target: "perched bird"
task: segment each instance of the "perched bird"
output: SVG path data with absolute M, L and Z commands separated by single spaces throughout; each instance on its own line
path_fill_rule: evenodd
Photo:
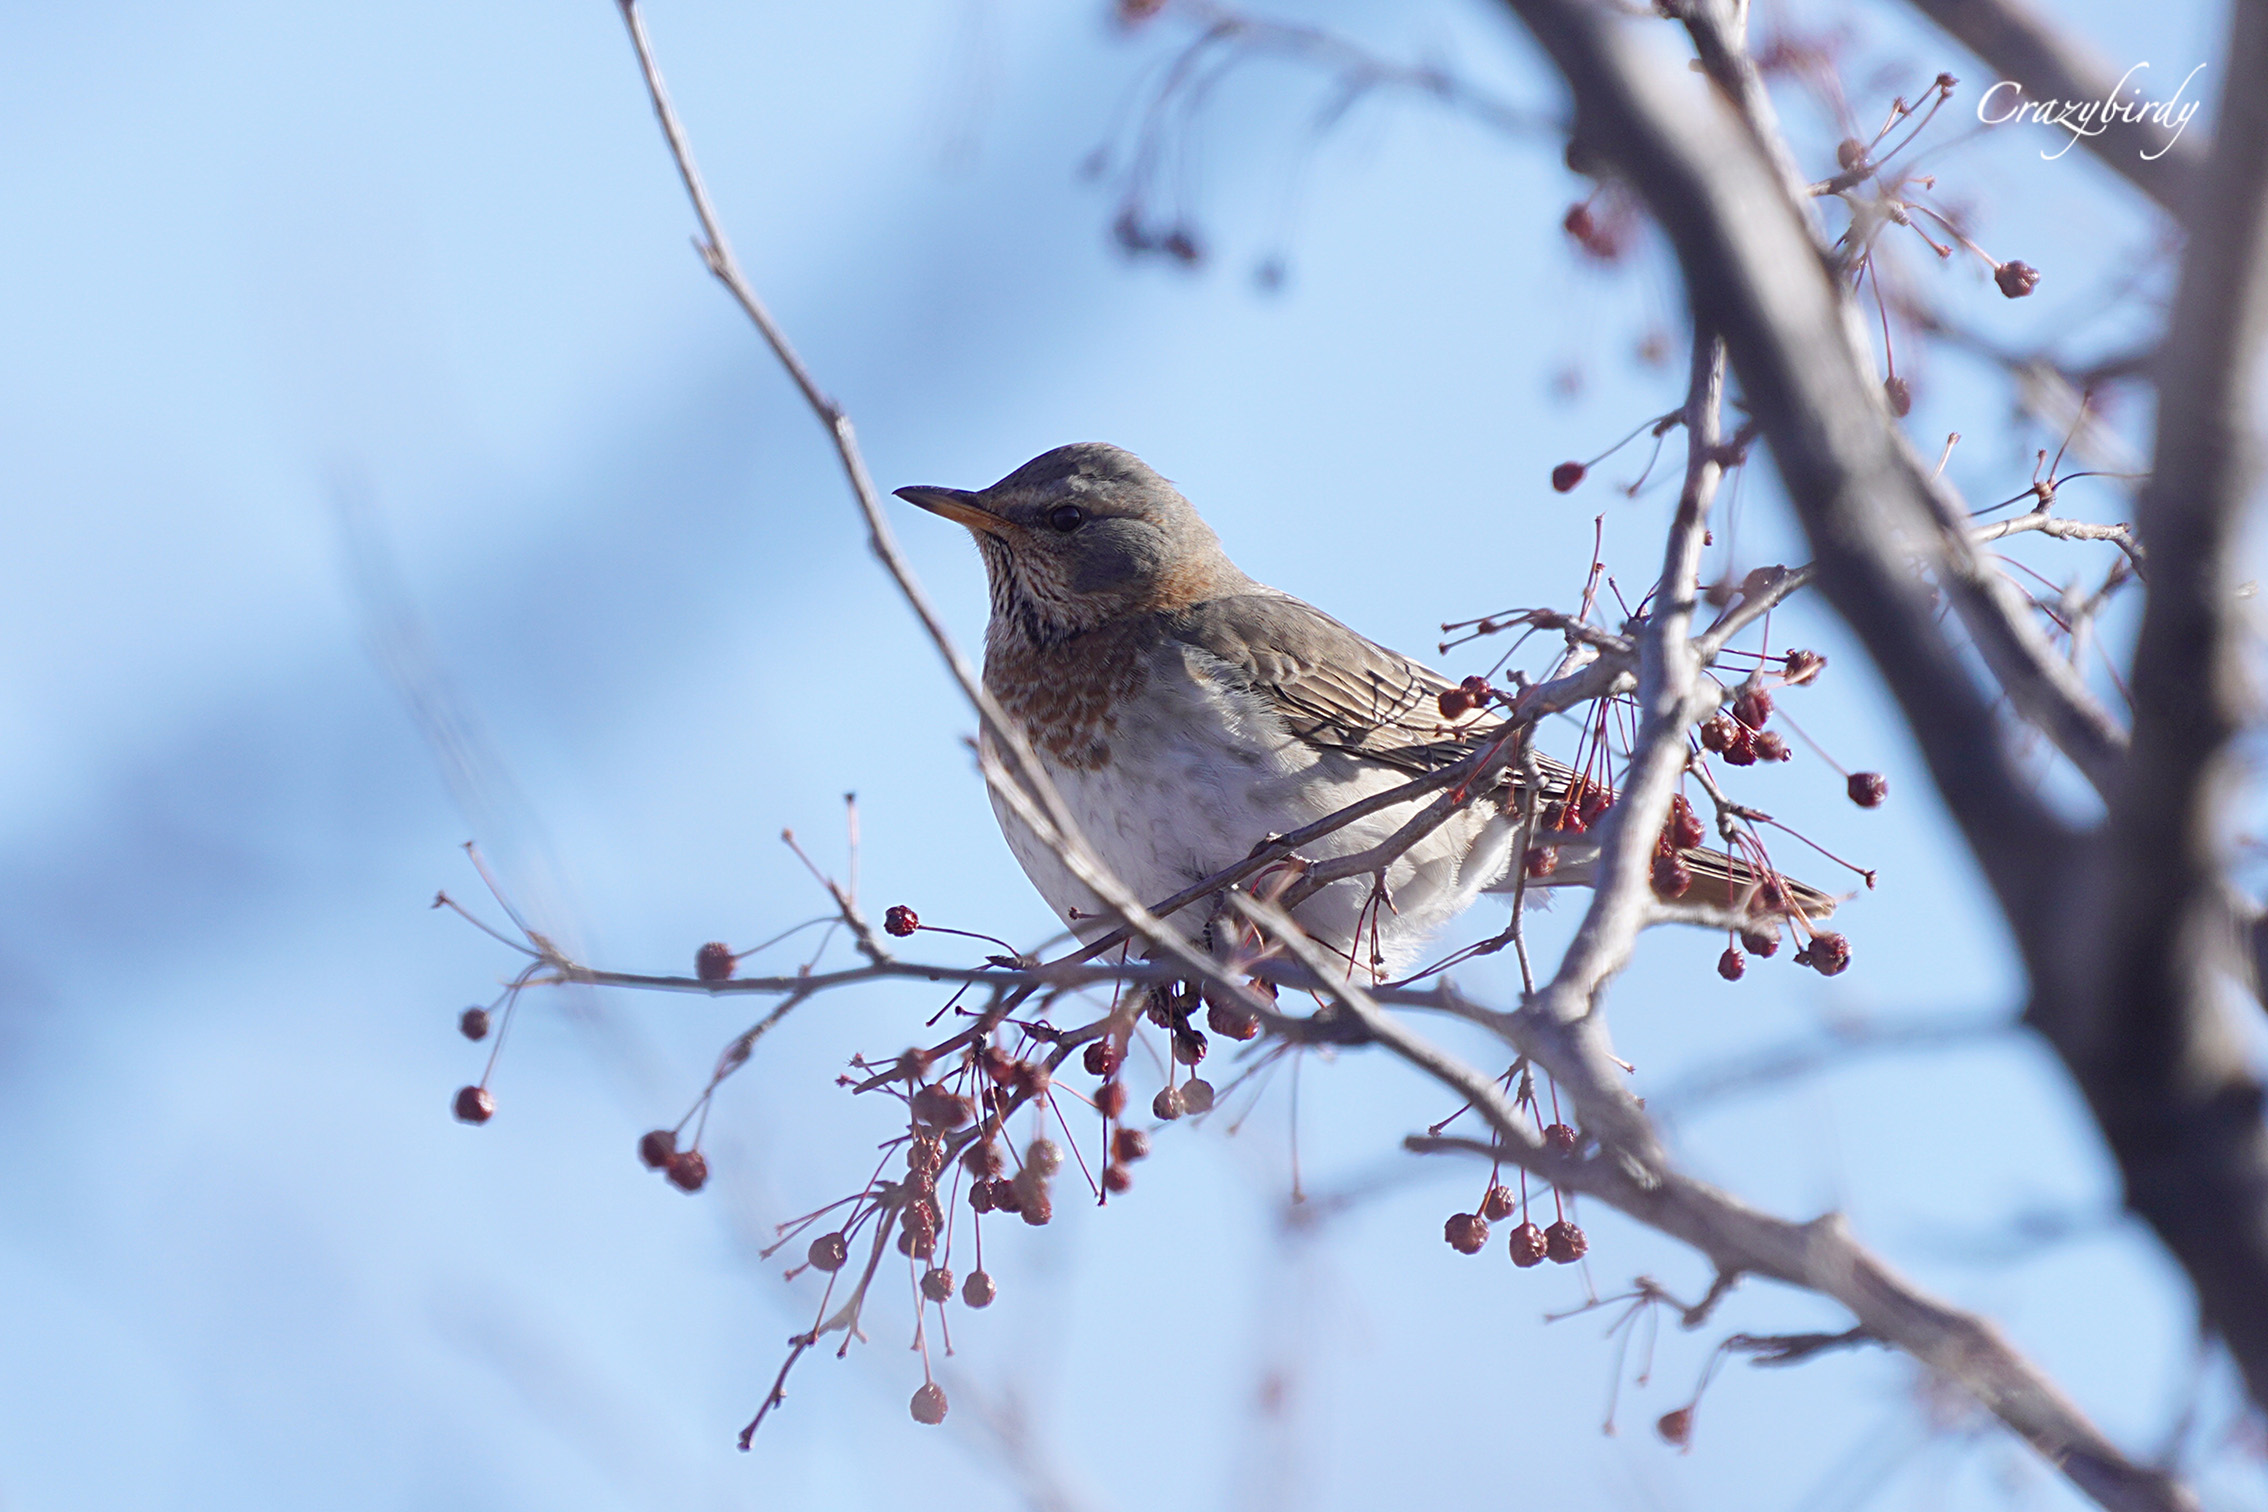
M 1133 454 L 1104 443 L 1076 443 L 1046 452 L 982 491 L 920 486 L 897 489 L 897 496 L 969 528 L 982 553 L 991 597 L 983 682 L 1009 717 L 1019 723 L 1103 861 L 1145 902 L 1155 903 L 1242 860 L 1254 847 L 1470 754 L 1498 725 L 1488 716 L 1445 719 L 1440 696 L 1458 685 L 1238 569 L 1186 498 Z M 1428 936 L 1487 889 L 1512 889 L 1518 778 L 1503 777 L 1391 865 L 1382 897 L 1369 877 L 1339 880 L 1301 903 L 1295 914 L 1313 938 L 1367 972 L 1393 973 L 1407 964 Z M 1113 927 L 1105 907 L 996 795 L 993 806 L 1011 849 L 1046 902 L 1084 939 Z M 1384 841 L 1431 799 L 1427 794 L 1353 821 L 1303 852 L 1310 860 L 1347 855 Z M 1757 879 L 1733 876 L 1723 854 L 1686 851 L 1699 896 L 1752 901 Z M 1177 916 L 1191 937 L 1208 944 L 1213 912 L 1200 903 Z M 1825 916 L 1833 900 L 1793 882 L 1789 892 L 1808 915 Z M 1545 800 L 1565 797 L 1573 773 L 1544 760 Z M 1551 881 L 1583 881 L 1581 858 L 1572 854 Z

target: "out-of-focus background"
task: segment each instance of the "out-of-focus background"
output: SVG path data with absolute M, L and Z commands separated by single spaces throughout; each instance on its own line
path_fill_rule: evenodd
M 1000 1302 L 954 1318 L 945 1428 L 911 1423 L 910 1308 L 892 1291 L 849 1360 L 808 1358 L 749 1456 L 731 1447 L 817 1294 L 756 1254 L 773 1227 L 862 1181 L 890 1111 L 831 1085 L 849 1056 L 910 1043 L 937 993 L 877 989 L 801 1009 L 724 1090 L 710 1124 L 711 1189 L 688 1199 L 637 1166 L 635 1136 L 678 1118 L 747 1001 L 545 993 L 523 1005 L 483 1130 L 447 1112 L 484 1057 L 453 1025 L 515 962 L 429 901 L 438 887 L 489 908 L 458 844 L 478 833 L 518 898 L 600 965 L 681 972 L 705 939 L 745 946 L 824 907 L 778 831 L 842 864 L 842 793 L 861 795 L 865 898 L 1030 943 L 1050 924 L 1001 844 L 963 743 L 971 721 L 864 549 L 824 436 L 690 251 L 690 221 L 613 7 L 219 4 L 19 7 L 0 58 L 0 456 L 0 1461 L 0 1508 L 1355 1508 L 1491 1501 L 1646 1508 L 2072 1505 L 2063 1481 L 1891 1356 L 1861 1353 L 1717 1378 L 1686 1454 L 1654 1436 L 1723 1332 L 1843 1326 L 1832 1307 L 1752 1283 L 1702 1333 L 1605 1338 L 1614 1310 L 1543 1322 L 1642 1273 L 1689 1297 L 1709 1279 L 1693 1256 L 1593 1207 L 1587 1274 L 1451 1253 L 1440 1220 L 1475 1199 L 1480 1172 L 1397 1154 L 1398 1137 L 1451 1109 L 1379 1057 L 1308 1060 L 1297 1081 L 1298 1218 L 1288 1076 L 1251 1109 L 1165 1132 L 1126 1200 L 989 1237 Z M 880 483 L 981 484 L 1063 440 L 1118 441 L 1182 484 L 1245 566 L 1390 644 L 1430 654 L 1441 620 L 1577 597 L 1596 519 L 1626 594 L 1650 581 L 1667 494 L 1620 495 L 1643 456 L 1625 451 L 1564 497 L 1547 474 L 1680 401 L 1680 293 L 1658 256 L 1586 266 L 1559 226 L 1584 193 L 1549 131 L 1512 132 L 1409 91 L 1375 90 L 1329 126 L 1334 77 L 1308 64 L 1255 62 L 1147 134 L 1138 109 L 1192 26 L 1115 27 L 1102 6 L 975 0 L 792 6 L 656 2 L 654 38 L 744 264 L 859 428 Z M 1815 608 L 1789 608 L 1771 634 L 1831 659 L 1784 707 L 1846 765 L 1887 772 L 1891 803 L 1866 813 L 1808 748 L 1742 790 L 1882 876 L 1844 915 L 1857 962 L 1832 982 L 1776 960 L 1722 983 L 1713 939 L 1656 937 L 1612 998 L 1619 1045 L 1695 1168 L 1783 1214 L 1840 1209 L 1901 1268 L 1999 1322 L 2132 1450 L 2183 1442 L 2214 1506 L 2268 1506 L 2225 1366 L 2197 1349 L 2186 1287 L 2149 1238 L 2117 1215 L 2114 1177 L 2058 1071 L 2004 1022 L 2020 988 L 1987 904 L 1861 657 Z M 2157 241 L 2139 201 L 2082 153 L 1974 127 L 1974 66 L 1896 10 L 1816 7 L 1777 19 L 1844 47 L 1854 110 L 1870 119 L 1944 67 L 1965 77 L 1932 161 L 1996 252 L 2044 270 L 2032 301 L 2002 301 L 1971 262 L 1913 271 L 2012 347 L 2071 333 Z M 1325 3 L 1281 10 L 1548 120 L 1562 103 L 1526 41 L 1493 5 Z M 1970 431 L 1951 468 L 1975 499 L 2015 493 L 2050 434 L 2016 419 L 1992 369 L 1917 358 L 1915 436 Z M 2218 7 L 2084 5 L 2071 24 L 2169 82 L 2217 51 Z M 903 510 L 906 548 L 969 642 L 985 612 L 976 556 L 954 528 Z M 1721 1073 L 1847 1024 L 1904 1027 L 1919 1044 L 1744 1088 Z M 1713 566 L 1799 559 L 1767 468 L 1743 476 Z M 1164 143 L 1144 214 L 1202 240 L 1194 268 L 1112 244 L 1130 150 Z M 2072 506 L 2121 517 L 2102 484 Z M 1462 973 L 1502 994 L 1508 965 Z

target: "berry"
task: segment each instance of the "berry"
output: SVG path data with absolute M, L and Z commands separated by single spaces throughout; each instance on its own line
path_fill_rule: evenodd
M 1547 1228 L 1544 1235 L 1548 1258 L 1558 1264 L 1571 1264 L 1579 1260 L 1587 1253 L 1588 1241 L 1582 1230 L 1572 1222 L 1562 1219 Z
M 947 1130 L 961 1127 L 971 1120 L 973 1113 L 969 1100 L 938 1083 L 921 1087 L 910 1099 L 911 1112 L 915 1120 L 936 1129 Z
M 721 982 L 730 978 L 736 969 L 736 962 L 729 946 L 719 942 L 708 942 L 697 950 L 695 960 L 695 974 L 698 980 L 707 983 Z
M 1527 876 L 1534 880 L 1549 877 L 1556 869 L 1558 856 L 1557 847 L 1530 847 L 1525 854 L 1524 864 Z
M 1587 204 L 1579 202 L 1570 207 L 1563 219 L 1563 229 L 1579 242 L 1589 243 L 1596 234 L 1595 220 Z
M 1105 1118 L 1115 1120 L 1122 1116 L 1127 1100 L 1127 1095 L 1123 1083 L 1113 1080 L 1100 1087 L 1095 1098 L 1096 1106 Z
M 1555 1122 L 1544 1129 L 1544 1138 L 1547 1145 L 1558 1155 L 1569 1156 L 1574 1154 L 1580 1142 L 1576 1130 L 1562 1122 Z
M 990 1305 L 997 1295 L 995 1284 L 987 1272 L 980 1269 L 971 1272 L 963 1283 L 962 1297 L 965 1303 L 972 1308 L 982 1308 Z
M 1733 706 L 1734 717 L 1753 731 L 1762 729 L 1769 719 L 1774 707 L 1771 695 L 1767 689 L 1753 684 L 1743 686 L 1736 694 Z
M 902 1213 L 897 1246 L 900 1252 L 918 1258 L 927 1259 L 934 1253 L 936 1238 L 936 1226 L 927 1205 L 916 1203 L 907 1206 Z
M 1448 1244 L 1462 1254 L 1475 1254 L 1485 1247 L 1489 1236 L 1489 1223 L 1476 1213 L 1459 1213 L 1449 1217 L 1444 1226 L 1444 1238 Z
M 935 1174 L 917 1169 L 909 1172 L 901 1188 L 911 1199 L 926 1201 L 934 1198 L 936 1190 Z
M 1045 1226 L 1052 1219 L 1052 1197 L 1045 1187 L 1033 1182 L 1019 1192 L 1019 1214 L 1028 1226 Z
M 1752 743 L 1756 758 L 1761 761 L 1785 761 L 1791 759 L 1792 754 L 1784 738 L 1775 732 L 1767 730 L 1754 735 Z
M 1461 688 L 1445 689 L 1438 697 L 1437 704 L 1442 719 L 1452 721 L 1459 719 L 1471 711 L 1474 706 L 1473 699 Z
M 1666 1442 L 1682 1447 L 1689 1443 L 1694 1410 L 1690 1407 L 1683 1407 L 1664 1414 L 1657 1422 L 1657 1431 Z
M 1107 1078 L 1117 1070 L 1123 1059 L 1122 1054 L 1112 1040 L 1105 1038 L 1090 1042 L 1084 1050 L 1082 1059 L 1085 1069 L 1092 1075 Z
M 1733 732 L 1723 752 L 1724 759 L 1728 765 L 1743 767 L 1755 764 L 1757 757 L 1753 731 L 1745 724 L 1734 722 Z
M 1866 162 L 1870 151 L 1865 143 L 1855 138 L 1844 138 L 1837 146 L 1836 153 L 1839 166 L 1847 172 Z
M 1175 1060 L 1186 1066 L 1194 1067 L 1204 1059 L 1208 1048 L 1207 1038 L 1202 1032 L 1192 1029 L 1177 1029 L 1172 1035 L 1172 1053 Z
M 1887 798 L 1887 785 L 1884 775 L 1876 772 L 1860 772 L 1850 774 L 1847 781 L 1847 791 L 1851 801 L 1864 808 L 1879 807 Z
M 1040 1137 L 1032 1140 L 1027 1146 L 1024 1156 L 1026 1168 L 1037 1172 L 1041 1180 L 1051 1177 L 1061 1168 L 1062 1156 L 1060 1148 L 1050 1139 Z
M 1105 1190 L 1113 1194 L 1120 1194 L 1129 1190 L 1132 1184 L 1132 1176 L 1128 1166 L 1114 1161 L 1106 1166 L 1103 1173 L 1102 1184 Z
M 1140 1129 L 1120 1128 L 1114 1135 L 1112 1145 L 1113 1157 L 1119 1162 L 1128 1163 L 1145 1158 L 1150 1154 L 1150 1137 Z
M 1902 418 L 1910 414 L 1912 407 L 1911 387 L 1906 379 L 1893 373 L 1884 380 L 1885 397 L 1895 417 Z
M 1699 740 L 1705 750 L 1721 753 L 1727 750 L 1733 738 L 1734 726 L 1733 721 L 1720 711 L 1702 723 L 1699 728 Z
M 1021 1193 L 1012 1178 L 1000 1177 L 982 1184 L 987 1192 L 987 1206 L 977 1211 L 999 1211 L 1014 1214 L 1020 1212 L 1022 1201 Z M 972 1191 L 972 1206 L 976 1205 Z
M 460 1121 L 474 1125 L 485 1124 L 493 1115 L 495 1106 L 492 1094 L 483 1086 L 465 1086 L 456 1093 L 453 1103 L 454 1116 Z
M 931 1301 L 942 1303 L 951 1298 L 954 1279 L 951 1269 L 942 1267 L 932 1267 L 922 1274 L 919 1284 L 924 1297 Z
M 1823 654 L 1809 650 L 1798 649 L 1789 651 L 1784 659 L 1784 680 L 1790 685 L 1799 685 L 1811 682 L 1826 665 L 1826 659 Z
M 887 908 L 884 918 L 884 926 L 887 933 L 895 937 L 908 937 L 920 928 L 918 914 L 910 907 L 898 903 Z
M 1706 837 L 1706 830 L 1698 816 L 1684 796 L 1680 794 L 1674 797 L 1669 821 L 1664 832 L 1671 846 L 1682 850 L 1699 846 Z
M 459 1025 L 460 1033 L 468 1040 L 477 1042 L 485 1039 L 490 1031 L 491 1017 L 487 1009 L 475 1006 L 466 1008 L 460 1016 Z
M 1192 1078 L 1182 1086 L 1180 1093 L 1183 1111 L 1193 1115 L 1208 1112 L 1214 1105 L 1215 1091 L 1210 1083 L 1200 1078 Z
M 1834 931 L 1821 931 L 1814 934 L 1809 944 L 1793 958 L 1798 962 L 1807 965 L 1825 976 L 1834 976 L 1847 969 L 1851 958 L 1850 946 L 1846 937 Z
M 1653 859 L 1651 873 L 1651 884 L 1656 895 L 1665 899 L 1675 899 L 1684 895 L 1690 888 L 1693 880 L 1691 870 L 1678 855 L 1672 852 L 1657 852 Z
M 1261 1025 L 1256 1015 L 1233 1003 L 1215 1001 L 1208 997 L 1207 1025 L 1213 1031 L 1228 1039 L 1239 1042 L 1249 1041 L 1260 1033 Z
M 1748 953 L 1761 957 L 1768 958 L 1776 953 L 1781 941 L 1776 927 L 1769 933 L 1754 929 L 1742 930 L 1741 943 Z
M 641 1136 L 637 1148 L 640 1159 L 647 1168 L 654 1170 L 664 1170 L 677 1150 L 675 1131 L 667 1129 L 656 1129 Z
M 1551 483 L 1555 491 L 1563 493 L 1570 492 L 1582 482 L 1587 474 L 1587 466 L 1581 462 L 1569 461 L 1556 465 L 1551 474 Z
M 1484 1219 L 1498 1221 L 1510 1216 L 1514 1209 L 1514 1194 L 1501 1184 L 1492 1184 L 1485 1195 L 1479 1212 Z
M 1746 958 L 1738 949 L 1728 947 L 1720 956 L 1717 963 L 1717 972 L 1726 981 L 1737 981 L 1745 974 Z
M 1522 1223 L 1510 1232 L 1510 1257 L 1516 1266 L 1527 1268 L 1540 1264 L 1547 1257 L 1548 1243 L 1544 1230 L 1531 1221 Z
M 1163 1121 L 1172 1121 L 1182 1116 L 1186 1109 L 1184 1095 L 1180 1089 L 1169 1086 L 1160 1090 L 1154 1098 L 1152 1108 L 1154 1116 Z
M 672 1156 L 666 1168 L 666 1176 L 669 1182 L 687 1193 L 696 1193 L 704 1187 L 708 1178 L 708 1165 L 704 1156 L 696 1149 L 681 1151 Z
M 1581 822 L 1576 827 L 1583 830 L 1593 828 L 1613 804 L 1613 796 L 1602 788 L 1593 786 L 1585 791 L 1577 806 L 1577 816 Z
M 947 1399 L 943 1389 L 933 1382 L 927 1382 L 913 1394 L 910 1406 L 912 1416 L 919 1423 L 932 1426 L 942 1423 L 948 1411 Z
M 807 1250 L 807 1262 L 815 1269 L 830 1273 L 838 1270 L 848 1261 L 848 1238 L 839 1231 L 821 1235 L 813 1240 Z
M 2012 260 L 1995 267 L 1994 280 L 2005 297 L 2012 299 L 2028 296 L 2035 290 L 2041 276 L 2037 269 L 2021 261 Z

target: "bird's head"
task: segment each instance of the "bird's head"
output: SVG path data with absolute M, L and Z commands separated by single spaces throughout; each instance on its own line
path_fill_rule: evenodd
M 969 528 L 985 560 L 995 623 L 1020 633 L 1038 645 L 1053 644 L 1129 616 L 1185 607 L 1232 590 L 1246 581 L 1222 551 L 1218 539 L 1179 491 L 1131 453 L 1104 443 L 1075 443 L 1043 453 L 988 488 L 972 491 L 930 486 L 900 487 L 897 496 Z

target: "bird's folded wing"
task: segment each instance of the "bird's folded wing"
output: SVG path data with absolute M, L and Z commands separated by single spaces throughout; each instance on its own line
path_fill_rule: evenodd
M 1271 592 L 1241 594 L 1207 601 L 1173 617 L 1173 637 L 1225 663 L 1224 675 L 1271 702 L 1296 738 L 1416 773 L 1432 771 L 1468 756 L 1499 724 L 1486 718 L 1444 719 L 1439 696 L 1456 685 L 1441 674 L 1376 644 L 1295 597 Z M 1556 775 L 1557 763 L 1546 763 L 1546 771 Z

